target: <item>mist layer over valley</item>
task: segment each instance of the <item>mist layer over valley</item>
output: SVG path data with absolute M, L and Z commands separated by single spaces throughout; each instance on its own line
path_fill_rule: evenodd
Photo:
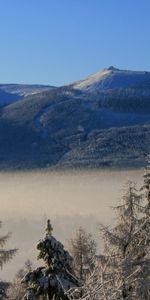
M 138 182 L 142 182 L 143 168 L 146 164 L 148 155 L 150 151 L 150 72 L 142 72 L 121 70 L 111 67 L 93 74 L 85 79 L 66 86 L 58 87 L 35 85 L 0 85 L 0 171 L 0 193 L 1 219 L 3 223 L 3 231 L 11 231 L 13 235 L 7 246 L 12 247 L 12 244 L 19 249 L 18 254 L 4 269 L 1 274 L 2 278 L 9 280 L 28 258 L 36 264 L 36 242 L 43 236 L 45 224 L 48 217 L 52 220 L 55 236 L 66 244 L 67 239 L 72 235 L 75 229 L 81 225 L 94 235 L 101 245 L 97 229 L 98 222 L 109 224 L 113 223 L 114 215 L 111 206 L 115 206 L 122 194 L 122 186 L 129 178 Z M 131 170 L 136 168 L 136 172 Z
M 111 208 L 117 204 L 123 192 L 123 185 L 130 179 L 142 183 L 143 170 L 117 171 L 100 171 L 61 172 L 28 172 L 0 173 L 0 195 L 1 217 L 3 224 L 2 232 L 12 231 L 12 236 L 7 246 L 19 248 L 18 253 L 12 261 L 6 265 L 1 273 L 1 278 L 7 279 L 11 279 L 17 270 L 22 267 L 23 264 L 28 258 L 36 264 L 36 258 L 37 254 L 36 247 L 37 242 L 43 235 L 47 218 L 51 218 L 54 229 L 54 234 L 58 239 L 66 244 L 67 240 L 79 226 L 82 226 L 94 235 L 99 242 L 99 235 L 97 230 L 98 222 L 102 222 L 105 224 L 109 224 L 113 223 L 115 215 Z

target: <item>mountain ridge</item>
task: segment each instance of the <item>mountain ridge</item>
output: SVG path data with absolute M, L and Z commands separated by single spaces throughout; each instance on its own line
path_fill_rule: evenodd
M 150 149 L 150 72 L 120 70 L 112 66 L 73 84 L 65 86 L 43 90 L 38 93 L 26 96 L 20 101 L 16 101 L 2 107 L 0 113 L 0 169 L 28 169 L 51 168 L 101 168 L 105 167 L 109 168 L 142 167 L 146 162 Z
M 77 89 L 86 90 L 97 88 L 103 90 L 118 88 L 125 88 L 141 83 L 145 81 L 150 80 L 150 72 L 144 71 L 121 70 L 112 66 L 109 67 L 104 69 L 93 74 L 82 80 L 76 82 L 72 84 L 73 87 Z M 121 82 L 121 77 L 123 77 L 123 79 Z M 96 83 L 98 83 L 98 86 L 96 86 Z
M 32 94 L 37 94 L 43 91 L 49 90 L 54 88 L 56 87 L 46 85 L 34 84 L 11 84 L 13 83 L 8 84 L 4 84 L 0 83 L 0 107 L 20 100 L 27 96 L 34 95 Z

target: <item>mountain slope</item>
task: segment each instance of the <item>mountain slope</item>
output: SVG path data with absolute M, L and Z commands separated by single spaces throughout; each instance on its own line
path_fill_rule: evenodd
M 94 74 L 90 76 L 83 80 L 77 82 L 72 85 L 73 88 L 78 89 L 83 91 L 94 92 L 99 91 L 97 92 L 104 91 L 115 89 L 122 89 L 136 86 L 143 83 L 148 82 L 150 81 L 150 72 L 140 71 L 138 71 L 120 70 L 111 66 L 107 69 L 105 69 Z
M 50 90 L 55 87 L 50 86 L 38 85 L 34 85 L 16 84 L 0 84 L 0 107 L 6 105 L 20 100 L 27 96 L 28 96 Z
M 26 169 L 51 167 L 54 168 L 71 168 L 82 167 L 86 168 L 109 167 L 136 167 L 143 166 L 146 162 L 147 156 L 150 151 L 150 72 L 145 72 L 123 71 L 110 67 L 82 81 L 66 86 L 55 89 L 45 90 L 37 94 L 33 94 L 26 97 L 20 101 L 11 104 L 2 108 L 0 118 L 0 168 L 7 169 L 22 168 Z

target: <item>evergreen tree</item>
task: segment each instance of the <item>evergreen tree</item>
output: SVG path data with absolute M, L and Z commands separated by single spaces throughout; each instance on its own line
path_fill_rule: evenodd
M 57 300 L 61 299 L 68 300 L 66 293 L 70 288 L 78 286 L 78 280 L 74 277 L 73 273 L 72 262 L 72 258 L 69 253 L 65 250 L 63 245 L 52 236 L 52 227 L 50 222 L 48 219 L 47 223 L 46 234 L 43 240 L 40 240 L 37 246 L 37 248 L 39 251 L 38 259 L 43 259 L 45 263 L 45 266 L 37 268 L 37 269 L 30 272 L 24 277 L 23 282 L 28 284 L 28 288 L 24 299 L 53 299 Z
M 121 204 L 116 207 L 117 217 L 117 224 L 111 229 L 102 225 L 100 227 L 104 241 L 105 250 L 105 254 L 98 257 L 97 263 L 91 275 L 87 280 L 85 284 L 82 288 L 83 294 L 79 299 L 94 300 L 146 300 L 150 299 L 149 292 L 149 288 L 150 284 L 149 279 L 149 263 L 147 238 L 147 234 L 145 230 L 145 222 L 148 216 L 144 216 L 145 210 L 142 204 L 142 199 L 141 194 L 138 193 L 134 184 L 129 182 L 126 192 L 122 198 Z M 77 296 L 73 289 L 70 294 L 72 298 Z
M 123 196 L 121 205 L 117 206 L 116 209 L 118 213 L 118 221 L 116 226 L 111 230 L 106 227 L 102 226 L 104 242 L 105 244 L 105 252 L 108 254 L 105 258 L 105 265 L 107 265 L 104 284 L 109 279 L 109 285 L 105 285 L 106 296 L 111 294 L 111 299 L 133 299 L 144 300 L 148 299 L 145 295 L 144 285 L 146 284 L 147 280 L 144 276 L 146 266 L 150 261 L 143 259 L 143 253 L 145 250 L 141 245 L 139 237 L 139 232 L 141 225 L 141 213 L 143 209 L 141 195 L 138 194 L 134 185 L 130 182 L 128 186 L 127 193 Z
M 141 263 L 141 280 L 139 284 L 138 295 L 139 299 L 143 299 L 146 300 L 150 299 L 150 164 L 148 164 L 145 170 L 144 179 L 144 183 L 141 189 L 143 191 L 143 202 L 141 207 L 140 208 L 141 215 L 140 220 L 140 225 L 135 235 L 137 244 L 139 245 L 140 251 L 139 255 L 138 256 L 139 260 Z
M 4 264 L 5 264 L 10 260 L 12 259 L 15 254 L 17 250 L 18 249 L 10 249 L 8 250 L 4 249 L 4 247 L 10 237 L 10 233 L 7 234 L 3 236 L 0 236 L 0 266 L 2 270 Z M 0 223 L 0 229 L 2 225 L 2 224 L 1 220 Z
M 6 249 L 4 248 L 7 242 L 10 237 L 10 233 L 7 234 L 2 236 L 0 236 L 0 265 L 1 269 L 3 268 L 4 264 L 5 264 L 11 260 L 16 253 L 17 249 Z M 6 294 L 6 292 L 4 286 L 5 286 L 3 282 L 1 282 L 0 285 L 0 299 L 1 299 L 5 298 Z M 2 223 L 0 220 L 0 228 L 2 227 Z
M 82 284 L 85 282 L 87 275 L 89 275 L 92 271 L 94 267 L 94 264 L 97 247 L 96 243 L 91 234 L 87 233 L 81 226 L 79 229 L 77 229 L 74 235 L 69 241 L 68 245 L 69 251 L 71 254 L 74 260 L 74 267 L 76 276 L 77 276 Z

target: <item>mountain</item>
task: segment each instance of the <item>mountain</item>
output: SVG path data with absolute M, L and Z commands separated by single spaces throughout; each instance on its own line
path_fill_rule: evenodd
M 38 85 L 36 85 L 14 84 L 0 84 L 0 107 L 6 105 L 20 100 L 27 96 L 40 93 L 40 92 L 49 90 L 55 87 L 50 86 Z
M 91 92 L 93 93 L 98 92 L 98 93 L 102 91 L 107 92 L 108 90 L 121 89 L 126 89 L 132 87 L 138 86 L 140 84 L 150 81 L 150 72 L 140 71 L 138 71 L 120 70 L 112 66 L 108 68 L 94 74 L 83 80 L 77 82 L 72 85 L 75 88 L 84 91 Z
M 147 156 L 150 150 L 150 72 L 120 70 L 113 67 L 110 67 L 92 75 L 85 79 L 66 86 L 41 91 L 35 94 L 33 93 L 18 101 L 1 108 L 0 115 L 0 169 L 20 169 L 49 168 L 97 168 L 106 167 L 111 168 L 124 167 L 140 167 L 146 164 Z

